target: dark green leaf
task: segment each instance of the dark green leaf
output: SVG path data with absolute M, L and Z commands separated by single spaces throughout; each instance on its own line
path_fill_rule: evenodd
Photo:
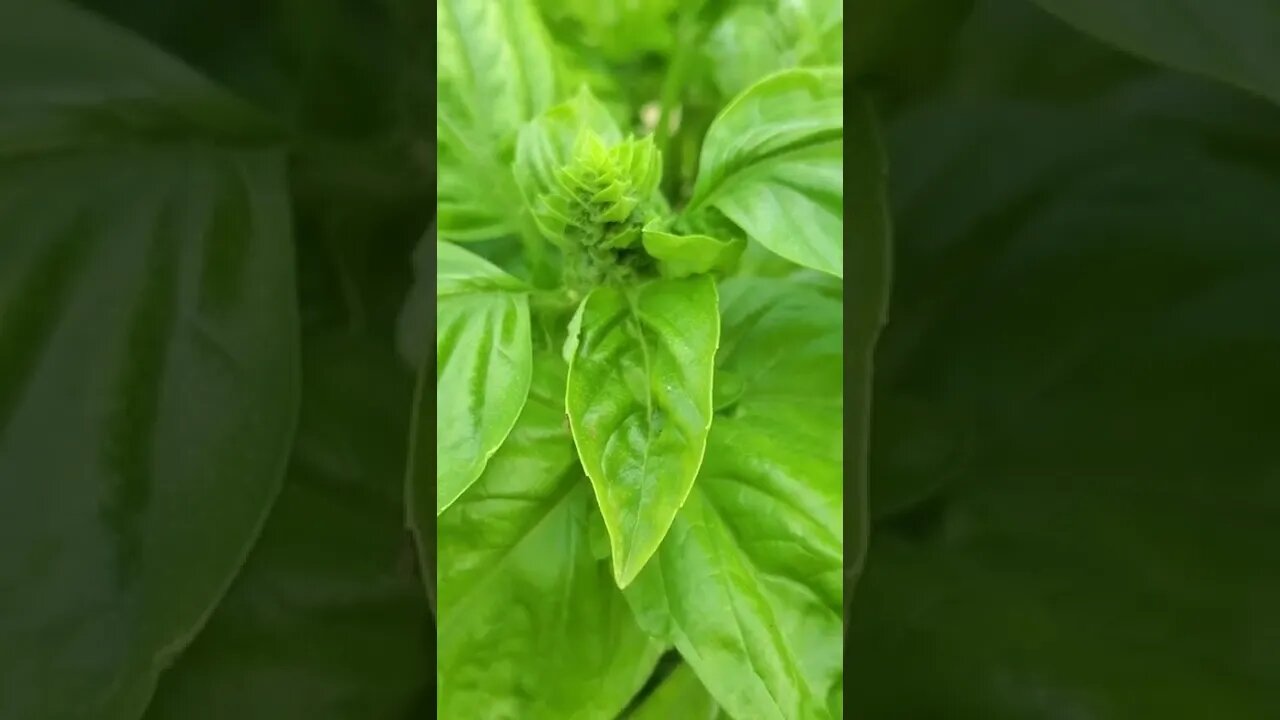
M 7 551 L 0 554 L 0 715 L 16 718 L 137 718 L 147 704 L 159 673 L 193 638 L 240 568 L 279 490 L 298 409 L 298 323 L 283 159 L 253 115 L 185 68 L 116 29 L 59 2 L 7 3 L 0 10 L 0 286 L 0 536 Z
M 430 687 L 429 616 L 415 572 L 412 548 L 403 529 L 404 462 L 412 378 L 389 352 L 366 342 L 328 335 L 304 343 L 304 389 L 298 436 L 284 490 L 247 564 L 197 640 L 164 675 L 146 720 L 321 718 L 337 720 L 405 718 L 421 692 Z
M 1243 88 L 1280 103 L 1280 29 L 1280 6 L 1272 0 L 1237 0 L 1228 4 L 1209 0 L 1131 0 L 1122 4 L 1105 0 L 1034 0 L 1038 5 L 1076 27 L 1118 47 L 1143 57 L 1178 69 L 1208 76 Z
M 1059 716 L 1134 718 L 1269 717 L 1280 711 L 1275 669 L 1280 666 L 1271 611 L 1280 600 L 1270 554 L 1280 513 L 1279 467 L 1267 440 L 1278 432 L 1274 370 L 1280 359 L 1280 234 L 1269 216 L 1280 198 L 1275 182 L 1253 169 L 1210 157 L 1199 145 L 1098 116 L 1063 125 L 991 112 L 982 126 L 1005 129 L 998 144 L 957 132 L 927 155 L 952 169 L 931 175 L 903 197 L 904 287 L 946 289 L 931 302 L 898 305 L 885 345 L 903 349 L 876 395 L 882 408 L 908 402 L 958 426 L 966 449 L 936 471 L 937 481 L 879 521 L 866 576 L 856 598 L 849 641 L 850 698 L 856 713 L 875 717 L 1034 718 Z M 964 166 L 984 146 L 982 174 L 959 203 L 925 202 L 964 181 Z M 924 143 L 943 126 L 954 129 L 955 113 L 901 129 L 901 148 Z M 899 463 L 882 463 L 875 477 L 887 489 L 911 477 Z M 1070 158 L 1063 158 L 1060 127 L 1075 131 Z M 1108 122 L 1114 144 L 1095 129 Z M 951 230 L 940 246 L 935 228 Z M 889 440 L 911 450 L 910 437 Z
M 588 518 L 597 512 L 587 483 L 578 464 L 564 415 L 565 365 L 558 357 L 539 355 L 530 398 L 512 434 L 475 485 L 439 518 L 440 607 L 439 714 L 443 717 L 513 717 L 539 719 L 613 720 L 650 674 L 663 648 L 639 630 L 614 583 L 606 560 L 592 556 Z
M 847 514 L 856 516 L 857 552 L 846 554 L 846 614 L 864 559 L 868 523 L 868 461 L 871 420 L 874 352 L 880 331 L 888 319 L 892 250 L 887 183 L 887 162 L 874 106 L 864 94 L 855 92 L 850 108 L 851 151 L 846 172 L 853 182 L 848 195 L 851 214 L 844 230 L 852 262 L 849 274 L 851 318 L 846 335 L 848 341 L 845 374 L 855 404 L 847 416 L 846 483 L 854 497 L 846 507 Z M 806 282 L 822 290 L 823 286 L 794 274 L 793 281 Z
M 614 572 L 619 586 L 627 586 L 654 553 L 689 491 L 701 464 L 711 421 L 712 370 L 720 329 L 716 289 L 709 276 L 677 280 L 656 280 L 636 288 L 600 287 L 582 301 L 566 353 L 571 363 L 566 404 L 577 449 L 601 507 L 612 546 Z

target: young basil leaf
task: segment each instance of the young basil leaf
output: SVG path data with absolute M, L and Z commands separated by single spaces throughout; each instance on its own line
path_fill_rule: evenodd
M 1273 0 L 1237 0 L 1231 3 L 1220 3 L 1212 0 L 1134 0 L 1124 3 L 1113 3 L 1106 0 L 1034 0 L 1041 7 L 1079 29 L 1127 51 L 1180 70 L 1197 73 L 1235 85 L 1280 103 L 1280 29 L 1280 15 Z
M 626 587 L 654 553 L 689 492 L 702 461 L 711 420 L 712 370 L 720 329 L 716 287 L 709 276 L 677 280 L 656 280 L 635 288 L 599 287 L 584 300 L 575 321 L 579 331 L 569 338 L 570 366 L 566 403 L 575 443 L 600 505 L 612 547 L 614 575 L 619 586 Z
M 514 173 L 527 205 L 532 209 L 537 198 L 550 191 L 557 185 L 556 172 L 569 164 L 580 137 L 585 134 L 593 134 L 608 144 L 620 142 L 623 137 L 616 121 L 607 108 L 597 100 L 586 87 L 582 87 L 572 99 L 553 107 L 524 125 L 519 132 L 516 150 Z
M 0 716 L 19 718 L 137 719 L 152 695 L 158 675 L 195 636 L 245 560 L 280 489 L 298 410 L 298 318 L 284 154 L 253 113 L 165 54 L 71 6 L 55 1 L 0 6 L 0 305 L 0 536 L 6 549 L 0 556 Z
M 652 223 L 642 231 L 642 246 L 650 256 L 658 260 L 662 274 L 667 277 L 680 278 L 709 272 L 731 266 L 742 253 L 745 243 L 741 240 L 723 240 L 703 234 L 679 234 L 660 229 L 656 224 Z
M 437 220 L 440 237 L 450 241 L 489 239 L 518 231 L 520 202 L 509 167 L 517 131 L 522 124 L 552 106 L 564 94 L 559 64 L 552 50 L 550 40 L 530 0 L 493 0 L 487 3 L 464 0 L 437 0 L 437 174 Z
M 526 401 L 531 380 L 532 348 L 528 297 L 522 284 L 484 259 L 451 243 L 438 243 L 436 374 L 437 424 L 435 434 L 436 462 L 436 514 L 441 513 L 480 476 L 487 462 L 508 435 Z M 415 458 L 424 459 L 425 427 L 419 427 Z M 420 485 L 428 481 L 424 471 L 418 469 L 411 482 Z
M 439 518 L 440 603 L 439 662 L 439 715 L 460 718 L 500 716 L 539 719 L 613 720 L 649 676 L 663 648 L 640 631 L 612 580 L 607 563 L 592 556 L 589 523 L 595 507 L 577 460 L 564 415 L 565 364 L 558 358 L 543 353 L 537 357 L 529 400 L 510 436 L 478 482 Z
M 245 567 L 195 642 L 163 675 L 145 720 L 193 720 L 380 717 L 405 717 L 428 684 L 433 656 L 421 639 L 431 624 L 403 531 L 403 471 L 412 379 L 384 344 L 331 331 L 304 339 L 303 403 L 297 438 L 283 491 Z
M 714 120 L 704 142 L 698 175 L 686 213 L 691 214 L 707 207 L 716 207 L 753 239 L 788 260 L 841 277 L 843 272 L 843 71 L 839 68 L 791 69 L 771 76 L 738 95 Z M 867 148 L 855 146 L 854 152 L 868 152 Z
M 642 626 L 657 637 L 670 639 L 719 703 L 734 718 L 828 718 L 842 678 L 841 600 L 843 580 L 842 452 L 843 376 L 842 308 L 839 302 L 784 282 L 759 279 L 733 279 L 722 286 L 724 332 L 717 366 L 740 377 L 745 386 L 737 403 L 720 411 L 710 433 L 705 461 L 693 490 L 657 554 L 626 592 Z

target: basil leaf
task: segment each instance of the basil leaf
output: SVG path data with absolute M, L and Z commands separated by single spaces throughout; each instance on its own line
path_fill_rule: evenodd
M 709 272 L 733 264 L 743 252 L 745 242 L 730 240 L 723 240 L 703 234 L 679 234 L 654 227 L 652 223 L 642 232 L 642 244 L 648 254 L 659 261 L 659 266 L 664 276 L 678 278 Z
M 769 2 L 747 3 L 735 6 L 712 29 L 708 36 L 705 50 L 710 71 L 718 89 L 727 96 L 734 96 L 769 74 L 789 68 L 840 64 L 843 52 L 843 3 L 835 0 L 773 0 Z
M 853 265 L 849 280 L 852 296 L 849 305 L 852 313 L 846 334 L 847 348 L 845 375 L 851 385 L 856 404 L 846 418 L 849 422 L 845 482 L 855 496 L 845 507 L 859 518 L 854 552 L 846 553 L 845 617 L 864 563 L 869 529 L 868 502 L 869 489 L 868 464 L 872 401 L 874 355 L 880 332 L 888 317 L 892 254 L 886 159 L 873 106 L 865 94 L 855 92 L 851 106 L 851 131 L 854 146 L 860 151 L 849 159 L 849 172 L 853 185 L 849 195 L 852 215 L 846 228 Z M 797 274 L 790 278 L 795 282 L 805 282 L 831 295 L 832 289 Z M 843 302 L 843 287 L 839 287 L 836 297 Z
M 655 280 L 637 288 L 602 287 L 592 291 L 580 306 L 568 350 L 570 365 L 566 405 L 577 449 L 601 507 L 612 548 L 614 573 L 620 588 L 628 585 L 656 550 L 691 487 L 702 460 L 711 421 L 712 367 L 720 329 L 715 284 L 707 275 L 681 280 Z
M 1099 0 L 1035 0 L 1039 6 L 1077 28 L 1129 52 L 1170 67 L 1211 77 L 1234 85 L 1280 103 L 1280 75 L 1275 71 L 1280 65 L 1280 13 L 1272 0 L 1241 0 L 1228 4 L 1205 0 L 1141 0 L 1120 4 Z
M 716 207 L 750 237 L 786 259 L 842 278 L 843 274 L 843 71 L 838 68 L 788 70 L 768 77 L 737 96 L 712 122 L 704 142 L 697 179 L 686 213 L 693 213 L 705 207 Z M 863 153 L 869 150 L 855 145 L 854 152 Z
M 518 136 L 514 173 L 526 207 L 531 211 L 536 210 L 538 198 L 557 187 L 556 173 L 569 165 L 573 157 L 573 151 L 583 134 L 594 134 L 607 144 L 622 142 L 622 134 L 616 121 L 605 107 L 583 86 L 572 99 L 552 108 L 523 126 Z M 553 242 L 560 243 L 562 239 L 544 227 L 543 231 Z M 538 220 L 539 216 L 536 212 L 533 217 Z
M 1202 134 L 1158 134 L 1103 105 L 1085 119 L 1110 128 L 1117 142 L 1087 156 L 1074 153 L 1070 172 L 1018 183 L 1011 178 L 1060 158 L 1059 125 L 1034 122 L 1034 113 L 1004 119 L 990 106 L 984 126 L 1006 129 L 1002 143 L 985 142 L 990 131 L 954 134 L 922 163 L 946 156 L 954 172 L 932 174 L 900 207 L 904 287 L 936 287 L 935 277 L 955 277 L 943 297 L 897 308 L 884 344 L 907 349 L 877 390 L 878 408 L 910 400 L 963 427 L 968 446 L 930 490 L 877 521 L 873 559 L 859 589 L 849 641 L 850 699 L 856 714 L 977 718 L 1038 718 L 1058 709 L 1085 717 L 1270 717 L 1280 710 L 1276 679 L 1280 646 L 1257 641 L 1274 630 L 1269 609 L 1280 603 L 1280 587 L 1271 571 L 1277 512 L 1276 459 L 1267 439 L 1280 430 L 1274 369 L 1280 360 L 1280 333 L 1273 319 L 1280 304 L 1280 235 L 1268 212 L 1280 199 L 1274 179 L 1246 161 L 1218 157 Z M 931 121 L 898 128 L 894 149 L 915 147 L 955 121 L 941 109 Z M 932 207 L 922 199 L 963 184 L 966 202 Z M 907 479 L 899 465 L 879 465 L 876 485 L 892 487 Z M 965 183 L 962 168 L 982 149 L 982 182 Z M 920 446 L 876 432 L 876 458 L 891 441 L 908 452 Z M 936 245 L 938 227 L 954 232 L 946 247 Z
M 625 593 L 642 626 L 655 636 L 671 640 L 724 710 L 736 718 L 831 718 L 842 677 L 841 599 L 843 580 L 842 454 L 843 378 L 842 308 L 839 302 L 781 281 L 751 278 L 727 281 L 722 288 L 724 329 L 717 374 L 735 374 L 744 385 L 737 401 L 718 411 L 699 478 L 658 553 Z M 849 552 L 862 553 L 861 543 Z
M 596 511 L 577 461 L 563 412 L 566 367 L 558 357 L 539 355 L 529 400 L 516 426 L 479 481 L 438 519 L 440 577 L 439 714 L 444 717 L 571 718 L 613 720 L 648 678 L 663 648 L 638 629 L 604 562 L 590 553 L 589 518 Z
M 436 327 L 434 287 L 438 263 L 436 256 L 439 248 L 434 222 L 415 247 L 412 259 L 413 280 L 407 295 L 402 303 L 396 323 L 396 345 L 400 358 L 410 369 L 417 370 L 430 360 L 434 362 L 433 343 Z
M 670 53 L 675 41 L 673 17 L 679 6 L 678 0 L 638 0 L 620 3 L 591 0 L 542 0 L 539 4 L 545 17 L 553 27 L 563 27 L 565 38 L 581 45 L 585 52 L 615 62 L 633 62 L 647 55 L 665 55 Z
M 966 25 L 977 4 L 976 0 L 861 0 L 850 6 L 848 49 L 842 60 L 850 76 L 857 80 L 874 79 L 878 87 L 887 85 L 890 90 L 913 90 L 934 80 L 935 69 L 945 60 L 952 60 L 952 41 L 958 28 Z M 982 7 L 1007 7 L 1010 3 L 983 3 Z
M 552 106 L 563 93 L 559 64 L 551 50 L 550 40 L 530 0 L 495 0 L 486 3 L 461 0 L 437 0 L 437 187 L 437 222 L 441 239 L 456 241 L 481 240 L 515 233 L 519 228 L 520 199 L 509 169 L 516 133 L 522 124 Z
M 438 243 L 436 374 L 436 515 L 443 511 L 479 477 L 487 462 L 509 434 L 527 398 L 531 376 L 532 348 L 528 299 L 521 283 L 485 260 L 451 243 Z M 414 455 L 413 484 L 425 483 L 425 472 L 420 468 L 426 428 L 419 426 Z
M 643 703 L 630 715 L 626 716 L 627 720 L 669 720 L 673 718 L 687 718 L 691 720 L 718 720 L 724 716 L 711 696 L 688 664 L 682 662 L 671 673 Z
M 196 641 L 162 677 L 146 720 L 208 720 L 298 717 L 337 718 L 404 717 L 427 687 L 433 657 L 421 639 L 431 628 L 403 530 L 403 468 L 412 378 L 381 345 L 332 333 L 310 337 L 304 344 L 303 402 L 298 434 L 284 489 L 248 562 Z
M 298 402 L 298 321 L 284 159 L 255 115 L 180 64 L 110 25 L 58 1 L 0 7 L 0 277 L 0 540 L 9 550 L 0 554 L 0 715 L 18 718 L 136 718 L 147 704 L 159 673 L 197 633 L 245 559 L 281 486 Z

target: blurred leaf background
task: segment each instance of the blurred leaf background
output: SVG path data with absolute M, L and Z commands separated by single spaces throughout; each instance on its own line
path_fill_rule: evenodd
M 1031 3 L 1009 0 L 865 0 L 850 10 L 852 64 L 880 101 L 888 137 L 897 257 L 890 321 L 878 349 L 872 459 L 873 537 L 865 575 L 855 592 L 846 658 L 846 697 L 856 715 L 878 718 L 1267 718 L 1280 716 L 1280 579 L 1273 556 L 1280 539 L 1280 382 L 1280 108 L 1245 90 L 1150 63 L 1083 34 Z M 1224 7 L 1194 20 L 1205 34 L 1240 19 Z M 1174 3 L 1139 3 L 1151 18 Z
M 858 0 L 849 6 L 843 50 L 850 78 L 875 98 L 887 139 L 897 256 L 890 319 L 877 355 L 872 457 L 873 545 L 855 595 L 846 653 L 846 700 L 853 716 L 882 719 L 1280 718 L 1280 572 L 1272 556 L 1280 541 L 1280 240 L 1280 108 L 1248 90 L 1154 63 L 1094 39 L 1026 0 Z M 403 513 L 397 487 L 404 417 L 385 417 L 336 391 L 353 373 L 383 378 L 372 395 L 403 393 L 411 379 L 393 358 L 396 316 L 413 280 L 407 259 L 433 214 L 433 55 L 429 10 L 408 0 L 87 0 L 81 3 L 144 36 L 218 82 L 284 118 L 303 152 L 291 165 L 305 346 L 330 348 L 331 363 L 305 367 L 301 432 L 284 495 L 248 565 L 196 644 L 161 681 L 153 717 L 276 716 L 268 703 L 240 708 L 223 692 L 252 667 L 288 667 L 263 692 L 311 699 L 313 716 L 403 717 L 433 705 L 428 653 L 433 627 L 419 597 L 409 544 L 388 520 Z M 634 82 L 599 93 L 652 98 L 659 90 L 666 37 L 598 28 L 579 37 L 617 50 L 609 60 L 632 65 Z M 336 502 L 367 514 L 314 527 L 296 517 L 324 512 Z M 574 35 L 574 2 L 552 17 L 553 30 Z M 372 436 L 337 440 L 332 429 L 354 421 Z M 386 640 L 355 653 L 343 633 Z M 379 484 L 343 484 L 373 467 Z

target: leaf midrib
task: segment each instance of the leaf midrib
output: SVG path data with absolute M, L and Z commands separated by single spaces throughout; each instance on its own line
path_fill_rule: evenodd
M 762 165 L 824 144 L 843 140 L 843 126 L 818 131 L 763 153 L 753 154 L 743 160 L 730 164 L 707 185 L 705 190 L 694 197 L 682 213 L 688 214 L 714 203 L 715 196 L 721 192 L 726 185 L 730 185 L 741 180 L 741 176 L 752 167 Z

